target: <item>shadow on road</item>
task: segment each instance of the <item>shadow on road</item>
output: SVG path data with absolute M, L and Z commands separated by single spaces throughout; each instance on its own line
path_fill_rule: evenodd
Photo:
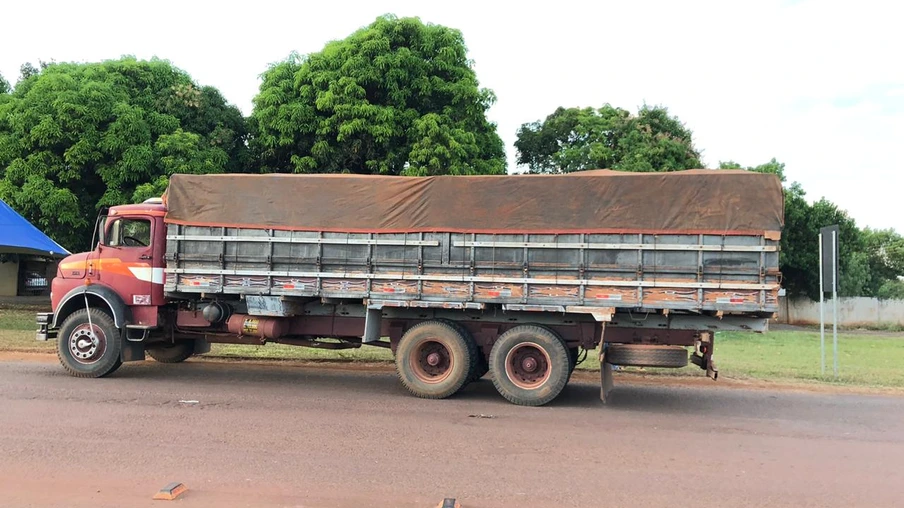
M 826 414 L 837 414 L 849 422 L 867 421 L 874 417 L 881 421 L 886 411 L 900 412 L 904 406 L 903 397 L 850 395 L 719 388 L 715 383 L 710 387 L 617 384 L 607 405 L 600 403 L 598 385 L 584 380 L 572 380 L 558 398 L 543 408 L 526 408 L 512 405 L 496 392 L 491 379 L 485 378 L 470 384 L 454 396 L 442 401 L 419 400 L 408 394 L 393 372 L 372 368 L 278 365 L 192 361 L 177 365 L 169 365 L 148 361 L 125 365 L 110 377 L 99 380 L 70 378 L 57 366 L 21 363 L 13 368 L 19 371 L 28 370 L 28 375 L 54 379 L 57 386 L 66 377 L 65 389 L 97 389 L 114 382 L 118 393 L 143 393 L 162 395 L 188 392 L 200 395 L 233 393 L 247 405 L 254 406 L 257 399 L 274 395 L 291 399 L 291 404 L 319 403 L 323 401 L 384 401 L 388 405 L 440 410 L 452 406 L 463 412 L 523 415 L 557 408 L 598 411 L 601 416 L 638 413 L 719 418 L 737 417 L 754 420 L 778 419 L 817 423 L 826 419 Z

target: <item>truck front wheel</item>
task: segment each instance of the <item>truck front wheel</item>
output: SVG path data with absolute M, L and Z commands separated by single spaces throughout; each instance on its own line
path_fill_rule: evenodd
M 179 363 L 191 357 L 194 353 L 194 346 L 193 342 L 175 342 L 177 343 L 161 344 L 146 347 L 146 353 L 159 363 Z
M 569 352 L 564 343 L 553 331 L 542 327 L 523 325 L 508 330 L 497 339 L 490 354 L 489 363 L 496 389 L 503 397 L 515 404 L 529 406 L 541 406 L 553 400 L 562 390 L 568 382 L 571 364 Z
M 99 378 L 110 374 L 121 366 L 121 357 L 122 339 L 112 317 L 101 309 L 92 308 L 78 310 L 66 318 L 60 328 L 57 346 L 59 361 L 71 376 L 86 378 Z
M 468 343 L 470 339 L 453 326 L 443 321 L 427 321 L 415 325 L 402 336 L 396 351 L 396 364 L 399 377 L 403 385 L 414 395 L 422 398 L 439 399 L 448 397 L 459 391 L 470 379 L 473 374 L 473 364 L 476 360 L 476 346 Z

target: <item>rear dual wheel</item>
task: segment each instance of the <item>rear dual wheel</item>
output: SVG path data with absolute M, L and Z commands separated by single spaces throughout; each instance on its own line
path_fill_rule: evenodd
M 490 354 L 489 363 L 496 389 L 506 399 L 515 404 L 529 406 L 540 406 L 548 403 L 558 396 L 568 382 L 572 366 L 572 357 L 563 340 L 553 331 L 542 326 L 523 325 L 508 330 L 497 339 Z
M 440 399 L 448 397 L 456 393 L 473 378 L 478 360 L 476 344 L 466 331 L 453 323 L 436 320 L 419 323 L 407 331 L 402 337 L 397 348 L 395 357 L 397 370 L 400 380 L 409 392 L 421 398 Z
M 493 372 L 493 381 L 497 391 L 512 403 L 529 406 L 544 405 L 557 397 L 567 383 L 577 358 L 576 351 L 569 351 L 562 339 L 550 329 L 539 326 L 518 326 L 502 334 L 495 343 L 488 360 L 481 361 L 481 352 L 468 331 L 456 323 L 440 320 L 421 322 L 408 330 L 402 337 L 396 350 L 395 361 L 400 380 L 410 393 L 421 398 L 440 399 L 453 395 L 469 382 L 479 378 L 489 370 Z
M 452 326 L 465 339 L 469 347 L 474 349 L 469 353 L 473 356 L 473 361 L 471 367 L 471 373 L 469 376 L 468 383 L 479 380 L 488 373 L 489 367 L 486 356 L 478 345 L 470 331 L 458 322 L 450 320 L 441 319 L 437 320 Z

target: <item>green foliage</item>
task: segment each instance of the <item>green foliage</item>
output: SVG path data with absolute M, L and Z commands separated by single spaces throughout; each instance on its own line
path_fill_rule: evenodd
M 720 161 L 719 165 L 719 169 L 745 169 L 751 171 L 762 173 L 776 174 L 782 182 L 786 182 L 786 178 L 784 173 L 785 167 L 785 163 L 780 163 L 773 157 L 769 162 L 756 166 L 749 166 L 745 168 L 736 162 L 732 161 Z
M 900 234 L 891 229 L 883 230 L 874 230 L 866 227 L 862 233 L 864 252 L 868 259 L 870 278 L 865 293 L 869 295 L 885 299 L 904 299 L 904 286 L 904 282 L 898 279 L 904 276 L 904 237 Z
M 780 265 L 783 276 L 783 286 L 792 294 L 806 295 L 812 299 L 819 299 L 819 262 L 818 241 L 820 228 L 836 224 L 839 224 L 839 295 L 844 296 L 860 296 L 869 280 L 869 269 L 867 257 L 862 254 L 863 247 L 860 231 L 848 214 L 827 200 L 822 199 L 811 205 L 806 200 L 805 193 L 799 184 L 795 183 L 785 189 L 785 224 L 781 242 Z
M 9 82 L 0 74 L 0 95 L 8 94 L 11 90 L 11 86 Z M 0 97 L 0 101 L 3 101 L 2 97 Z
M 28 61 L 20 66 L 20 82 L 26 80 L 35 75 L 39 74 L 40 70 Z
M 244 120 L 237 109 L 228 105 L 216 89 L 196 86 L 187 74 L 163 60 L 140 61 L 129 58 L 88 64 L 60 63 L 43 64 L 41 70 L 23 66 L 23 78 L 4 102 L 0 102 L 0 197 L 53 238 L 73 251 L 87 247 L 94 218 L 100 206 L 120 204 L 162 193 L 168 176 L 175 173 L 205 173 L 242 170 L 247 161 Z
M 443 26 L 426 24 L 415 18 L 384 16 L 343 40 L 328 43 L 322 51 L 304 56 L 295 54 L 265 71 L 251 120 L 252 148 L 262 171 L 313 173 L 348 172 L 366 174 L 415 175 L 457 174 L 501 174 L 505 172 L 504 150 L 495 125 L 486 120 L 486 111 L 496 99 L 490 90 L 479 87 L 460 32 Z
M 809 247 L 817 261 L 812 267 L 810 282 L 818 286 L 818 234 L 820 228 L 836 224 L 839 224 L 839 271 L 838 292 L 840 296 L 859 296 L 864 294 L 863 290 L 868 283 L 869 277 L 869 270 L 866 257 L 862 254 L 863 248 L 861 233 L 855 222 L 848 214 L 823 197 L 812 205 L 810 212 L 809 231 L 816 234 Z
M 818 300 L 819 294 L 818 267 L 818 252 L 815 247 L 818 241 L 818 228 L 815 232 L 811 226 L 811 205 L 806 201 L 805 193 L 800 185 L 796 182 L 784 190 L 785 198 L 784 228 L 782 232 L 780 258 L 780 267 L 783 278 L 783 286 L 792 295 L 805 295 Z
M 601 108 L 559 108 L 544 120 L 521 125 L 515 144 L 518 153 L 517 163 L 528 165 L 530 173 L 564 173 L 583 170 L 606 168 L 634 172 L 674 171 L 701 167 L 700 155 L 693 145 L 691 132 L 676 118 L 669 115 L 666 108 L 643 106 L 635 116 L 628 111 L 607 104 Z
M 889 280 L 884 282 L 877 292 L 876 296 L 880 299 L 889 300 L 904 300 L 904 281 L 900 280 Z

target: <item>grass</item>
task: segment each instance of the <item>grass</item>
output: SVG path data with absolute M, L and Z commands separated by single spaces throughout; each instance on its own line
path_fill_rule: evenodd
M 375 347 L 364 347 L 356 349 L 335 350 L 300 347 L 280 344 L 267 344 L 263 346 L 220 344 L 211 344 L 211 352 L 206 356 L 217 356 L 235 358 L 294 360 L 323 361 L 329 360 L 336 361 L 366 361 L 370 362 L 393 361 L 391 350 Z
M 839 334 L 838 344 L 839 376 L 835 379 L 833 373 L 832 339 L 831 332 L 826 335 L 826 374 L 821 373 L 819 332 L 806 331 L 773 331 L 766 334 L 727 332 L 716 333 L 714 358 L 721 375 L 733 378 L 779 381 L 816 382 L 873 387 L 893 387 L 904 388 L 904 336 L 884 335 Z M 682 369 L 650 369 L 626 368 L 627 371 L 642 371 L 648 374 L 669 375 L 703 376 L 704 372 L 694 364 Z M 598 355 L 591 353 L 579 368 L 591 370 L 599 370 Z
M 775 331 L 764 334 L 722 332 L 717 334 L 715 345 L 715 359 L 721 374 L 727 377 L 773 381 L 827 383 L 873 387 L 904 388 L 904 336 L 890 333 L 853 334 L 839 333 L 839 378 L 835 380 L 832 374 L 832 343 L 831 332 L 826 335 L 827 375 L 822 375 L 820 369 L 820 344 L 818 331 L 796 331 Z M 273 344 L 258 346 L 214 344 L 208 356 L 239 358 L 319 361 L 329 360 L 350 361 L 392 361 L 392 355 L 388 349 L 368 347 L 344 350 L 324 350 Z M 41 342 L 34 340 L 34 310 L 12 310 L 0 308 L 0 351 L 54 352 L 55 342 Z M 649 374 L 679 376 L 703 376 L 705 372 L 692 365 L 683 369 L 647 369 L 627 368 L 628 372 L 641 370 Z M 591 351 L 579 368 L 583 370 L 599 370 L 598 355 Z
M 35 351 L 45 350 L 52 351 L 55 344 L 48 342 L 40 342 L 35 340 L 35 311 L 0 308 L 0 350 Z
M 211 344 L 211 351 L 207 356 L 238 358 L 325 361 L 392 361 L 392 353 L 387 349 L 372 347 L 365 347 L 357 349 L 337 350 L 316 349 L 276 344 L 261 346 L 224 344 Z M 0 351 L 37 352 L 55 352 L 56 341 L 35 341 L 35 310 L 29 310 L 0 308 Z
M 826 337 L 826 375 L 821 374 L 820 347 L 819 332 L 776 331 L 761 335 L 738 333 L 727 333 L 717 336 L 715 346 L 716 363 L 722 371 L 759 379 L 792 379 L 810 381 L 827 381 L 849 384 L 871 386 L 904 387 L 904 336 L 880 335 L 838 334 L 838 349 L 839 377 L 835 381 L 833 375 L 832 337 L 830 332 Z
M 893 323 L 881 323 L 881 324 L 865 327 L 865 329 L 869 330 L 891 332 L 904 332 L 904 325 Z

